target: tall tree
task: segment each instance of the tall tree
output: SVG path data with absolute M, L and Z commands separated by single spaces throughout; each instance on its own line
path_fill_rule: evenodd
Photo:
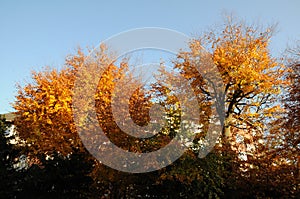
M 287 110 L 287 118 L 284 124 L 284 126 L 290 133 L 289 132 L 290 137 L 287 137 L 286 143 L 290 145 L 298 151 L 299 151 L 300 137 L 300 82 L 300 47 L 299 45 L 296 49 L 292 50 L 291 49 L 292 58 L 290 62 L 288 64 L 290 71 L 288 78 L 291 82 L 289 88 L 287 97 L 285 99 L 285 107 Z
M 269 165 L 269 160 L 262 157 L 267 156 L 266 137 L 269 131 L 270 125 L 282 110 L 278 96 L 282 93 L 282 89 L 287 86 L 289 81 L 285 79 L 286 66 L 279 60 L 272 56 L 269 49 L 269 44 L 273 33 L 274 27 L 264 29 L 229 20 L 220 30 L 216 30 L 206 33 L 199 37 L 191 40 L 189 51 L 184 51 L 178 54 L 177 58 L 174 62 L 174 69 L 190 82 L 199 102 L 199 109 L 207 113 L 200 116 L 202 125 L 200 134 L 203 138 L 207 132 L 208 122 L 213 113 L 209 111 L 212 104 L 224 109 L 225 113 L 223 124 L 222 138 L 216 147 L 217 151 L 210 153 L 212 154 L 219 150 L 225 152 L 221 155 L 217 152 L 215 158 L 211 159 L 207 158 L 202 161 L 214 161 L 219 164 L 218 168 L 214 168 L 214 173 L 217 177 L 223 175 L 223 179 L 219 179 L 219 184 L 213 184 L 211 191 L 221 189 L 225 192 L 224 185 L 229 190 L 241 187 L 242 182 L 248 180 L 249 184 L 255 184 L 259 179 L 253 177 L 259 173 L 268 179 L 270 172 L 266 172 L 267 167 L 264 165 Z M 184 179 L 191 182 L 197 178 L 203 179 L 206 171 L 211 171 L 210 166 L 197 169 L 184 173 L 186 166 L 174 166 L 173 170 L 167 177 L 163 174 L 163 178 L 171 177 L 180 180 Z M 216 66 L 224 84 L 224 90 L 217 94 L 214 83 L 213 75 L 209 75 L 209 70 L 212 63 Z M 193 158 L 194 154 L 189 152 L 184 159 L 192 160 L 194 161 L 185 161 L 193 165 L 197 164 L 197 159 Z M 200 138 L 191 146 L 191 150 L 197 154 Z M 163 75 L 169 76 L 173 74 L 163 71 Z M 252 176 L 248 178 L 244 178 L 241 176 Z M 218 195 L 223 195 L 221 190 Z M 185 175 L 174 175 L 177 173 L 181 174 Z M 194 175 L 196 172 L 201 175 Z M 225 155 L 229 155 L 228 160 Z M 176 92 L 185 92 L 181 90 Z M 209 176 L 213 178 L 214 174 Z
M 55 172 L 60 172 L 60 168 L 58 164 L 65 164 L 70 166 L 68 161 L 84 161 L 87 170 L 81 173 L 87 176 L 90 168 L 90 162 L 93 161 L 93 171 L 89 173 L 95 181 L 94 186 L 105 185 L 107 186 L 98 190 L 103 193 L 108 191 L 113 196 L 119 197 L 128 192 L 130 186 L 138 186 L 140 179 L 134 176 L 128 175 L 121 172 L 110 169 L 98 162 L 89 155 L 83 144 L 81 139 L 78 134 L 74 119 L 74 84 L 79 82 L 77 89 L 86 89 L 88 93 L 92 89 L 93 94 L 91 98 L 86 98 L 85 93 L 81 97 L 76 99 L 80 110 L 78 113 L 84 112 L 79 118 L 80 121 L 86 121 L 90 119 L 90 115 L 84 113 L 90 113 L 84 111 L 92 109 L 97 115 L 97 122 L 108 138 L 116 145 L 125 150 L 133 152 L 144 152 L 154 150 L 168 141 L 160 135 L 152 139 L 139 139 L 129 135 L 122 131 L 116 122 L 116 114 L 124 115 L 131 117 L 134 123 L 143 126 L 149 122 L 149 110 L 152 104 L 149 97 L 138 80 L 134 80 L 129 70 L 126 60 L 123 60 L 119 66 L 116 65 L 113 56 L 106 55 L 106 48 L 102 45 L 99 49 L 94 51 L 92 56 L 87 56 L 80 50 L 74 55 L 67 57 L 65 66 L 59 71 L 48 68 L 40 72 L 33 72 L 32 79 L 34 80 L 23 87 L 19 86 L 18 94 L 14 106 L 17 116 L 15 122 L 18 131 L 21 137 L 26 140 L 26 144 L 29 150 L 28 155 L 31 160 L 36 159 L 39 166 L 45 167 L 46 171 L 41 171 L 37 170 L 37 172 L 47 172 L 47 169 L 54 167 Z M 115 112 L 113 112 L 112 107 L 114 96 L 121 93 L 124 96 L 130 96 L 128 100 L 121 97 L 119 103 L 115 103 Z M 88 142 L 89 142 L 98 149 L 100 146 L 95 146 L 93 138 L 97 135 L 91 128 L 91 136 L 86 136 Z M 70 171 L 69 175 L 77 177 L 78 172 L 73 172 L 71 167 L 65 170 Z M 95 83 L 95 75 L 101 75 L 94 89 L 91 83 Z M 109 158 L 119 158 L 121 163 L 123 158 L 115 154 Z M 45 176 L 46 179 L 38 179 L 42 181 L 49 179 L 52 180 L 51 176 Z M 78 78 L 78 71 L 82 72 L 81 74 L 83 78 Z M 101 145 L 101 149 L 105 151 L 105 143 Z M 155 166 L 156 162 L 153 158 L 153 163 Z M 83 125 L 82 128 L 89 127 Z M 37 187 L 43 191 L 43 188 Z
M 299 123 L 300 119 L 300 98 L 299 94 L 300 80 L 300 46 L 288 50 L 288 54 L 286 60 L 287 64 L 287 74 L 286 78 L 290 83 L 281 99 L 283 105 L 285 109 L 282 113 L 278 114 L 276 118 L 274 118 L 273 125 L 270 132 L 271 133 L 268 140 L 270 151 L 268 155 L 270 159 L 274 164 L 273 169 L 279 170 L 277 177 L 282 179 L 278 185 L 279 186 L 285 187 L 286 193 L 292 196 L 299 196 L 300 192 L 300 144 L 300 127 Z
M 240 22 L 236 22 L 229 21 L 226 25 L 223 30 L 210 32 L 190 42 L 190 51 L 181 53 L 178 58 L 175 68 L 179 69 L 183 75 L 189 79 L 197 92 L 202 95 L 211 95 L 212 93 L 205 86 L 204 80 L 210 81 L 201 75 L 196 69 L 201 69 L 203 48 L 210 53 L 214 64 L 216 65 L 223 80 L 225 89 L 223 95 L 225 106 L 225 118 L 223 135 L 227 138 L 232 137 L 232 129 L 236 128 L 244 131 L 248 131 L 253 128 L 257 135 L 262 134 L 266 128 L 267 118 L 272 117 L 272 113 L 276 112 L 280 107 L 276 105 L 276 95 L 281 92 L 281 88 L 285 83 L 283 79 L 284 71 L 284 65 L 277 62 L 275 58 L 271 56 L 268 46 L 272 35 L 273 27 L 260 31 L 257 27 L 248 26 Z

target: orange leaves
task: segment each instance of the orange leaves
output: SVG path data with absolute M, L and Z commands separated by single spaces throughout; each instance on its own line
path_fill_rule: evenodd
M 201 52 L 205 48 L 206 51 L 211 53 L 211 58 L 213 62 L 217 67 L 222 77 L 224 84 L 225 105 L 226 119 L 225 124 L 229 124 L 227 129 L 223 129 L 230 135 L 230 127 L 235 128 L 244 127 L 251 128 L 262 132 L 268 122 L 267 119 L 280 111 L 280 107 L 275 105 L 276 99 L 281 90 L 287 83 L 284 77 L 285 66 L 277 61 L 270 54 L 268 47 L 269 40 L 271 36 L 270 28 L 260 33 L 256 27 L 248 27 L 241 23 L 236 23 L 229 22 L 224 28 L 222 32 L 212 32 L 190 42 L 190 52 L 183 52 L 179 55 L 174 67 L 180 70 L 181 74 L 192 82 L 193 86 L 199 90 L 198 94 L 208 96 L 211 94 L 207 89 L 205 85 L 205 78 L 198 74 L 196 68 L 201 68 L 201 66 L 207 62 Z
M 80 51 L 75 55 L 67 58 L 65 67 L 60 71 L 48 68 L 41 72 L 32 72 L 33 83 L 27 85 L 23 88 L 19 87 L 18 93 L 14 107 L 18 116 L 16 120 L 16 124 L 21 136 L 39 152 L 47 152 L 50 154 L 55 151 L 58 151 L 64 155 L 70 153 L 75 149 L 85 150 L 78 136 L 73 118 L 72 104 L 75 80 L 82 79 L 82 84 L 77 85 L 78 89 L 87 90 L 94 90 L 94 99 L 88 99 L 83 95 L 79 100 L 79 107 L 85 110 L 96 109 L 97 116 L 101 127 L 113 141 L 122 147 L 130 145 L 131 150 L 140 150 L 134 140 L 129 141 L 128 136 L 119 129 L 114 120 L 111 108 L 112 98 L 115 91 L 117 82 L 123 80 L 123 82 L 131 82 L 129 87 L 140 85 L 137 81 L 132 81 L 132 76 L 127 77 L 128 65 L 125 61 L 121 63 L 119 68 L 113 64 L 112 58 L 105 54 L 105 49 L 101 47 L 100 51 L 95 53 L 95 56 L 89 59 Z M 120 113 L 125 110 L 121 105 L 128 106 L 129 103 L 131 117 L 138 124 L 145 125 L 148 121 L 149 114 L 148 113 L 151 104 L 142 89 L 138 89 L 133 93 L 127 93 L 130 92 L 119 85 L 120 93 L 131 96 L 130 101 L 118 104 Z M 84 70 L 98 71 L 101 75 L 100 80 L 96 85 L 96 89 L 91 87 L 95 80 L 95 76 L 100 74 L 90 74 Z M 81 79 L 76 76 L 78 69 L 83 70 Z M 81 124 L 89 118 L 89 115 L 83 115 Z M 102 68 L 104 63 L 109 63 L 105 71 Z
M 269 57 L 269 52 L 265 43 L 267 42 L 263 42 L 258 39 L 250 40 L 243 35 L 238 35 L 236 39 L 230 40 L 223 37 L 223 40 L 218 40 L 215 45 L 213 57 L 214 62 L 218 67 L 221 73 L 223 73 L 225 84 L 240 84 L 244 90 L 249 92 L 250 90 L 257 89 L 252 86 L 261 81 L 261 80 L 265 80 L 267 74 L 263 74 L 263 72 L 272 69 L 277 63 Z M 274 77 L 268 76 L 266 78 L 272 78 Z
M 53 150 L 61 151 L 62 153 L 69 152 L 70 146 L 67 147 L 68 143 L 61 142 L 59 141 L 64 134 L 67 132 L 70 139 L 74 138 L 74 128 L 72 118 L 71 106 L 72 98 L 72 82 L 74 78 L 74 71 L 71 70 L 70 68 L 66 68 L 59 72 L 54 69 L 46 69 L 42 72 L 37 72 L 33 71 L 32 74 L 33 83 L 27 85 L 23 88 L 19 88 L 18 96 L 16 96 L 17 100 L 14 105 L 14 107 L 17 112 L 18 117 L 16 120 L 16 125 L 21 137 L 25 138 L 28 142 L 28 144 L 34 144 L 40 150 L 49 150 L 49 145 L 52 151 Z M 44 136 L 36 136 L 37 132 Z

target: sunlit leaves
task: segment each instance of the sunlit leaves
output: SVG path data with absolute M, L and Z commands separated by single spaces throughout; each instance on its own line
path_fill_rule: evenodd
M 225 89 L 224 93 L 225 97 L 225 105 L 226 111 L 225 128 L 236 127 L 242 125 L 246 125 L 252 128 L 259 126 L 266 128 L 264 124 L 268 123 L 265 118 L 271 117 L 273 113 L 281 108 L 274 104 L 276 100 L 276 96 L 287 83 L 283 78 L 285 69 L 283 64 L 279 63 L 270 54 L 268 46 L 271 35 L 271 28 L 261 32 L 254 28 L 245 25 L 241 23 L 237 23 L 229 22 L 220 33 L 212 32 L 204 35 L 197 39 L 192 40 L 190 44 L 190 52 L 182 52 L 176 64 L 176 68 L 181 70 L 182 74 L 191 81 L 194 87 L 198 88 L 199 94 L 209 95 L 209 91 L 205 87 L 204 79 L 196 72 L 197 64 L 203 64 L 201 51 L 204 49 L 211 53 L 214 64 L 218 67 L 220 73 L 223 79 Z M 257 128 L 256 130 L 262 133 L 262 129 Z

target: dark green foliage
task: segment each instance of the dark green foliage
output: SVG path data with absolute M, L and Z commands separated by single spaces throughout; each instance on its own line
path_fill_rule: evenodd
M 42 162 L 40 166 L 34 165 L 24 172 L 20 173 L 20 179 L 18 182 L 18 186 L 22 189 L 16 193 L 17 198 L 21 198 L 25 195 L 31 198 L 85 198 L 89 197 L 92 181 L 92 179 L 87 174 L 91 172 L 92 162 L 87 161 L 85 154 L 77 154 L 71 155 L 67 158 L 64 157 L 56 153 L 50 160 L 46 160 L 45 157 L 41 158 Z
M 4 116 L 0 115 L 0 177 L 1 181 L 0 186 L 0 196 L 4 198 L 9 198 L 13 197 L 13 190 L 17 188 L 15 182 L 16 184 L 16 180 L 18 177 L 18 172 L 16 172 L 13 168 L 13 164 L 14 158 L 18 156 L 19 151 L 16 147 L 9 143 L 9 140 L 14 138 L 14 136 L 7 138 L 4 133 L 10 125 L 6 120 Z
M 40 164 L 34 164 L 27 169 L 17 171 L 13 168 L 13 164 L 17 162 L 13 160 L 26 152 L 25 146 L 12 145 L 8 142 L 15 137 L 13 136 L 9 137 L 5 137 L 4 132 L 11 125 L 0 115 L 0 130 L 1 134 L 0 139 L 0 177 L 1 181 L 0 186 L 0 198 L 90 198 L 89 194 L 92 194 L 92 179 L 88 174 L 92 171 L 93 159 L 88 159 L 90 156 L 85 153 L 75 153 L 66 157 L 64 157 L 58 153 L 54 155 L 51 159 L 47 160 L 45 155 L 39 155 Z

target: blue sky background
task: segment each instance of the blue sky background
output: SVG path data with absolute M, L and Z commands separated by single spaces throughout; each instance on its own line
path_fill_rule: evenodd
M 59 68 L 63 65 L 66 55 L 73 53 L 77 47 L 97 46 L 102 41 L 113 35 L 129 29 L 143 27 L 160 27 L 173 29 L 189 35 L 200 33 L 217 24 L 221 24 L 225 13 L 232 13 L 236 16 L 249 22 L 255 22 L 266 25 L 278 22 L 278 31 L 271 41 L 271 51 L 273 55 L 277 56 L 285 50 L 288 45 L 293 45 L 300 37 L 300 0 L 260 0 L 246 1 L 232 0 L 176 1 L 133 0 L 123 1 L 92 1 L 76 0 L 28 1 L 0 0 L 0 7 L 0 113 L 13 111 L 10 105 L 14 100 L 16 93 L 16 83 L 23 84 L 30 79 L 31 70 L 41 70 L 45 65 L 55 68 Z

